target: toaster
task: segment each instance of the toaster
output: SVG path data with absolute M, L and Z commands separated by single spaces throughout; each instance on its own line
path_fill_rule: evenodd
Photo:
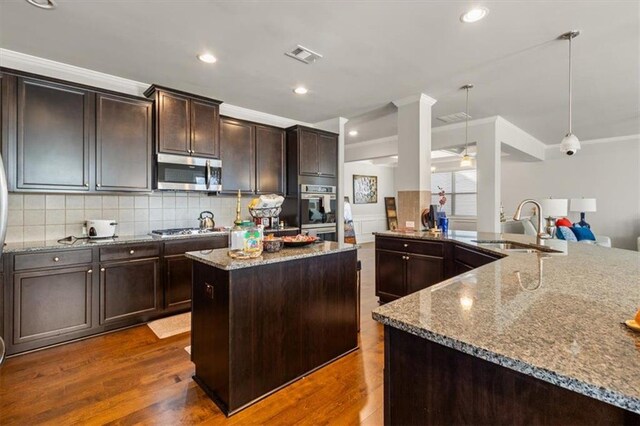
M 115 236 L 117 222 L 114 220 L 87 220 L 85 223 L 87 234 L 90 239 L 107 238 L 111 238 Z

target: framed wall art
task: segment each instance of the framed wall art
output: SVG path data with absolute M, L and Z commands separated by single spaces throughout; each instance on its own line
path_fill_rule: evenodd
M 377 176 L 353 175 L 353 190 L 354 204 L 366 204 L 377 203 L 378 195 L 377 180 Z

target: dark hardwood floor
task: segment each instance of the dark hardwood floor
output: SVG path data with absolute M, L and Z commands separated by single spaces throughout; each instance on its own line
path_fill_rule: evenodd
M 219 425 L 268 424 L 279 425 L 300 424 L 381 425 L 383 421 L 383 327 L 371 319 L 371 310 L 376 307 L 373 244 L 366 244 L 358 251 L 362 263 L 362 288 L 360 349 L 317 371 L 232 417 L 227 419 L 191 378 L 194 368 L 184 348 L 190 344 L 189 333 L 159 340 L 146 325 L 8 359 L 0 369 L 0 425 L 65 424 L 198 424 Z

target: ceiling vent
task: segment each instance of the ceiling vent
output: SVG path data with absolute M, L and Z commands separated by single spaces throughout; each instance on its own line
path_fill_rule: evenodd
M 318 60 L 322 58 L 322 55 L 300 45 L 297 45 L 296 48 L 289 52 L 285 52 L 285 55 L 302 62 L 306 64 L 311 64 Z
M 446 123 L 452 123 L 460 121 L 464 121 L 468 116 L 469 119 L 473 118 L 464 112 L 458 112 L 460 113 L 456 113 L 438 117 L 436 118 L 439 120 Z

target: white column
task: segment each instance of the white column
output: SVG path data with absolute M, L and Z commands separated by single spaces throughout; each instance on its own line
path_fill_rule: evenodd
M 501 228 L 500 225 L 500 217 L 499 213 L 501 196 L 501 144 L 496 134 L 492 139 L 482 140 L 477 140 L 477 174 L 478 178 L 477 187 L 477 232 L 484 232 L 499 233 Z
M 417 95 L 394 101 L 394 103 L 398 108 L 398 163 L 396 177 L 398 220 L 398 224 L 400 228 L 410 227 L 421 228 L 420 215 L 423 209 L 429 206 L 431 194 L 431 110 L 436 100 L 424 94 Z

